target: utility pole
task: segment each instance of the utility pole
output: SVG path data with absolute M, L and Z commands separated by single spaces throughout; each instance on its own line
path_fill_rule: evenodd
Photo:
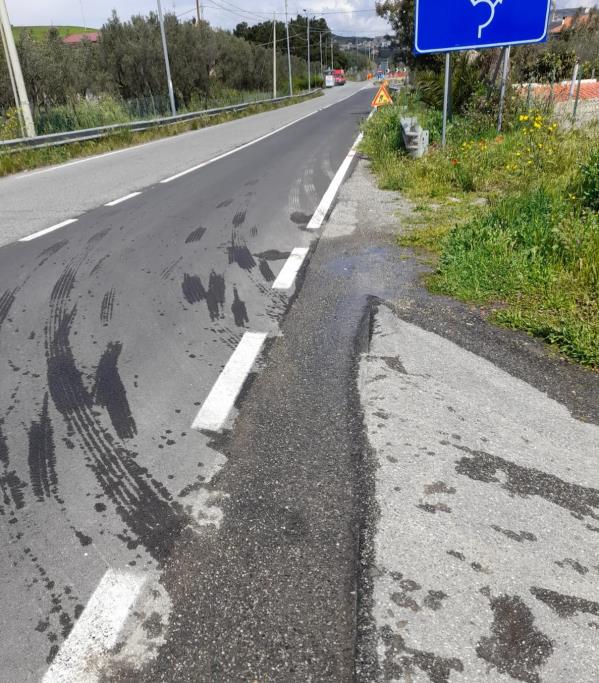
M 292 74 L 291 59 L 290 42 L 289 31 L 288 8 L 288 0 L 285 0 L 285 12 L 286 34 L 287 47 L 288 63 L 289 91 L 289 95 L 293 97 L 293 87 Z
M 203 19 L 202 12 L 201 0 L 196 0 L 196 4 L 197 22 L 198 28 L 202 19 Z
M 308 92 L 311 92 L 311 71 L 310 48 L 310 18 L 308 10 L 304 9 L 306 13 L 307 21 L 307 52 L 308 74 Z
M 176 116 L 177 112 L 176 108 L 169 60 L 164 24 L 164 20 L 162 11 L 161 0 L 157 0 L 158 11 L 163 51 L 165 64 L 168 88 L 172 115 Z
M 273 99 L 277 99 L 277 74 L 276 51 L 276 13 L 273 13 Z
M 25 137 L 35 137 L 36 133 L 31 109 L 15 44 L 11 26 L 5 2 L 5 0 L 0 0 L 0 36 L 3 43 L 16 105 L 21 123 L 22 132 Z
M 334 69 L 334 47 L 333 36 L 331 33 L 331 69 Z
M 321 76 L 324 72 L 323 61 L 322 38 L 322 31 L 319 31 L 319 38 L 320 58 L 320 64 Z

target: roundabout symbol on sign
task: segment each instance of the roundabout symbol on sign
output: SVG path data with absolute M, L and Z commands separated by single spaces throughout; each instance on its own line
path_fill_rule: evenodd
M 478 38 L 481 39 L 482 35 L 482 31 L 489 26 L 493 21 L 495 17 L 495 12 L 497 5 L 502 4 L 503 0 L 471 0 L 472 5 L 475 7 L 481 4 L 487 4 L 490 9 L 490 15 L 489 19 L 478 27 Z

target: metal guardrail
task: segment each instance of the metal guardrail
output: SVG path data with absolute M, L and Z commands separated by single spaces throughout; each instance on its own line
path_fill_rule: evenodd
M 0 141 L 0 153 L 18 151 L 25 149 L 37 149 L 98 139 L 123 131 L 140 132 L 156 127 L 178 124 L 198 118 L 211 117 L 223 113 L 241 111 L 255 105 L 272 104 L 301 97 L 320 91 L 322 89 L 313 89 L 312 93 L 304 92 L 297 95 L 252 101 L 233 105 L 171 116 L 99 127 L 45 135 L 28 138 L 21 138 L 4 141 Z

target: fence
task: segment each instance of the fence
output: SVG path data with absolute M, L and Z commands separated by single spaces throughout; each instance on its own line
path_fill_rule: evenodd
M 599 82 L 595 79 L 583 79 L 553 83 L 539 83 L 520 84 L 515 87 L 522 98 L 526 98 L 528 109 L 550 113 L 564 124 L 575 125 L 583 125 L 599 119 Z

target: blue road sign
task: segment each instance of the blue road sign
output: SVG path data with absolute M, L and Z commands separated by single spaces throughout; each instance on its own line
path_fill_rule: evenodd
M 496 47 L 543 42 L 547 37 L 551 0 L 416 0 L 415 33 L 415 52 L 421 54 Z

